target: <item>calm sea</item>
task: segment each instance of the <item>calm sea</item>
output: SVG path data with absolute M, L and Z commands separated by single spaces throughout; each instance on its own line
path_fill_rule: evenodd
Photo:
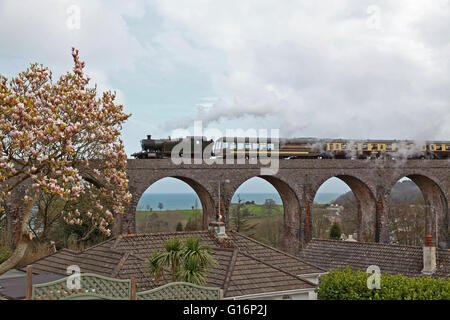
M 158 204 L 162 202 L 162 210 L 173 210 L 192 209 L 192 207 L 200 209 L 202 208 L 201 203 L 196 194 L 192 193 L 172 193 L 170 194 L 166 193 L 162 194 L 150 193 L 144 193 L 138 203 L 138 210 L 146 210 L 151 208 L 153 210 L 159 210 Z M 278 193 L 242 193 L 240 194 L 235 194 L 232 199 L 233 202 L 237 202 L 239 196 L 243 202 L 248 201 L 255 201 L 256 204 L 264 204 L 266 199 L 273 199 L 278 204 L 283 204 Z M 316 195 L 315 202 L 322 204 L 329 203 L 336 199 L 341 194 L 337 193 L 321 193 Z

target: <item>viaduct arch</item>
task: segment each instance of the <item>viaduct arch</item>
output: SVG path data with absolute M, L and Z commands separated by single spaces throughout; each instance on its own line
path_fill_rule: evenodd
M 126 213 L 118 219 L 114 230 L 114 234 L 129 233 L 136 233 L 135 218 L 136 207 L 142 193 L 153 183 L 165 177 L 172 177 L 182 180 L 192 187 L 199 197 L 203 208 L 203 227 L 206 229 L 210 221 L 215 220 L 219 211 L 223 214 L 226 222 L 228 221 L 228 210 L 233 194 L 241 184 L 253 177 L 260 177 L 272 184 L 281 196 L 284 207 L 284 242 L 288 251 L 295 252 L 312 238 L 311 210 L 314 197 L 321 184 L 332 177 L 337 177 L 346 183 L 354 193 L 357 200 L 359 226 L 357 232 L 360 241 L 389 242 L 388 217 L 389 198 L 392 188 L 399 179 L 407 177 L 414 181 L 422 191 L 427 207 L 426 231 L 433 235 L 433 241 L 444 242 L 449 246 L 449 214 L 450 180 L 450 163 L 446 160 L 409 160 L 399 163 L 394 160 L 375 161 L 368 160 L 328 159 L 304 159 L 280 160 L 278 172 L 273 175 L 261 175 L 262 164 L 173 164 L 170 159 L 128 159 L 127 172 L 129 183 L 129 189 L 133 196 L 131 203 L 127 206 Z

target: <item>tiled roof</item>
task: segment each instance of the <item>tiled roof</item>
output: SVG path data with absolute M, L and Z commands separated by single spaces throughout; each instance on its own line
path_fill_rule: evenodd
M 47 273 L 66 274 L 68 265 L 78 265 L 81 270 L 87 270 L 84 272 L 89 272 L 96 273 L 101 275 L 113 277 L 115 272 L 125 253 L 110 249 L 112 244 L 111 240 L 107 240 L 107 241 L 92 247 L 87 250 L 79 252 L 66 249 L 63 249 L 57 252 L 33 262 L 33 272 L 40 274 Z
M 301 278 L 297 275 L 324 273 L 325 270 L 305 262 L 298 258 L 268 246 L 235 232 L 228 232 L 230 239 L 228 244 L 221 243 L 207 231 L 194 231 L 192 232 L 183 232 L 125 235 L 113 238 L 80 252 L 76 252 L 65 249 L 36 261 L 32 263 L 34 272 L 39 274 L 48 273 L 66 274 L 66 267 L 73 264 L 79 265 L 82 272 L 91 272 L 111 277 L 124 278 L 136 277 L 137 291 L 144 291 L 164 284 L 169 281 L 168 275 L 157 284 L 152 280 L 146 270 L 145 260 L 155 249 L 162 251 L 164 241 L 173 237 L 184 239 L 191 236 L 200 236 L 201 244 L 211 247 L 211 253 L 218 263 L 209 271 L 207 286 L 219 287 L 224 290 L 224 297 L 229 297 L 270 292 L 314 288 L 314 284 Z
M 233 245 L 237 247 L 238 249 L 264 261 L 270 261 L 271 264 L 288 272 L 297 275 L 317 273 L 324 273 L 324 269 L 315 264 L 311 263 L 282 251 L 264 244 L 239 233 L 231 231 L 227 233 L 232 240 Z
M 368 266 L 373 265 L 379 266 L 382 273 L 395 274 L 402 274 L 409 277 L 413 277 L 422 276 L 421 270 L 423 269 L 423 251 L 422 247 L 407 246 L 386 244 L 343 241 L 319 239 L 312 239 L 300 253 L 300 258 L 323 268 L 329 270 L 351 266 L 357 269 L 366 270 Z M 437 249 L 437 269 L 433 276 L 438 277 L 450 277 L 450 250 Z
M 224 295 L 227 297 L 230 296 L 239 296 L 260 293 L 274 292 L 292 290 L 313 288 L 314 285 L 301 279 L 298 277 L 263 261 L 243 252 L 238 252 L 237 256 L 227 289 Z

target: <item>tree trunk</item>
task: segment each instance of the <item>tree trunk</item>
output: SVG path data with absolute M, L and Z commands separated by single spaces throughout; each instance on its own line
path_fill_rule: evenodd
M 28 231 L 27 227 L 30 216 L 31 210 L 35 201 L 34 197 L 33 200 L 28 203 L 23 213 L 22 221 L 21 226 L 21 230 L 16 247 L 13 253 L 9 259 L 0 264 L 0 275 L 4 274 L 9 270 L 15 267 L 23 257 L 28 246 L 31 240 L 31 235 Z

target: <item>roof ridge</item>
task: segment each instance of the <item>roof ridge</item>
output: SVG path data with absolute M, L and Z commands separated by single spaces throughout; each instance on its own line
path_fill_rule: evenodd
M 118 274 L 120 270 L 123 266 L 125 262 L 130 254 L 129 252 L 125 252 L 122 257 L 118 263 L 114 268 L 111 273 L 111 277 L 115 278 Z
M 91 249 L 97 247 L 115 239 L 115 235 L 114 237 L 112 237 L 101 242 L 89 247 L 86 249 L 79 251 L 80 253 Z
M 313 238 L 309 243 L 313 241 L 321 241 L 326 242 L 341 243 L 370 245 L 379 246 L 385 246 L 409 248 L 420 249 L 421 251 L 422 247 L 420 246 L 407 245 L 395 244 L 387 243 L 373 242 L 353 241 L 338 240 L 332 239 L 317 238 Z M 439 250 L 444 250 L 445 252 L 445 249 L 436 248 Z
M 225 278 L 222 286 L 223 292 L 223 296 L 226 296 L 231 279 L 233 273 L 239 250 L 238 248 L 234 248 L 233 250 L 233 254 L 231 258 L 230 262 L 228 266 Z M 220 249 L 225 249 L 223 248 L 222 248 Z
M 164 232 L 144 233 L 138 233 L 126 234 L 122 234 L 119 236 L 121 239 L 126 238 L 140 236 L 149 236 L 166 235 L 170 235 L 189 234 L 204 233 L 208 233 L 208 230 L 198 230 L 194 231 L 172 231 Z
M 297 275 L 294 274 L 280 268 L 254 256 L 248 253 L 240 251 L 241 254 L 255 260 L 272 268 L 289 275 L 295 278 L 312 285 L 315 287 L 318 285 L 310 281 L 302 278 Z
M 276 248 L 270 246 L 251 238 L 244 235 L 238 232 L 233 231 L 229 231 L 231 232 L 247 239 L 251 241 L 259 244 L 265 247 L 290 257 L 302 262 L 303 263 L 309 265 L 326 272 L 327 270 L 304 260 L 299 257 L 295 256 Z
M 111 249 L 115 250 L 119 250 L 117 248 L 117 246 L 121 240 L 122 238 L 119 236 L 118 236 L 111 247 Z

